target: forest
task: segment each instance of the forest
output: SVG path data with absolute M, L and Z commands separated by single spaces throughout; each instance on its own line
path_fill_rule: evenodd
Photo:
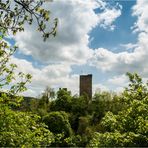
M 10 31 L 14 35 L 24 30 L 24 23 L 28 23 L 31 25 L 34 20 L 38 20 L 38 31 L 41 32 L 44 42 L 51 36 L 56 36 L 56 28 L 58 24 L 58 20 L 55 17 L 54 26 L 50 31 L 45 29 L 46 24 L 49 20 L 50 13 L 42 8 L 41 7 L 43 1 L 20 1 L 14 0 L 15 5 L 14 8 L 10 7 L 11 3 L 9 0 L 5 2 L 0 1 L 0 78 L 0 147 L 148 147 L 148 83 L 143 82 L 141 77 L 137 74 L 128 72 L 127 75 L 129 79 L 129 83 L 122 93 L 102 91 L 95 93 L 91 99 L 86 95 L 82 96 L 72 95 L 70 91 L 65 89 L 61 89 L 56 92 L 52 88 L 48 87 L 45 90 L 38 98 L 24 97 L 18 94 L 27 90 L 26 84 L 30 83 L 32 77 L 31 75 L 16 71 L 17 65 L 10 63 L 10 59 L 18 48 L 17 46 L 10 47 L 7 38 Z
M 22 146 L 29 147 L 50 147 L 119 147 L 147 147 L 148 145 L 148 97 L 148 93 L 147 84 L 143 83 L 141 78 L 136 74 L 132 74 L 128 73 L 129 81 L 129 86 L 120 94 L 108 92 L 99 92 L 95 94 L 91 100 L 86 96 L 72 96 L 70 91 L 61 88 L 56 94 L 53 89 L 47 88 L 39 98 L 26 97 L 17 103 L 18 96 L 11 96 L 5 93 L 1 93 L 0 112 L 0 129 L 1 133 L 0 138 L 0 145 L 3 147 L 18 147 Z

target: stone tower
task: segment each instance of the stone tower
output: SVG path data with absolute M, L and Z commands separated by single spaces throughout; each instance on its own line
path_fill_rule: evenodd
M 80 96 L 86 95 L 90 98 L 88 99 L 92 99 L 92 74 L 87 74 L 89 75 L 80 75 Z

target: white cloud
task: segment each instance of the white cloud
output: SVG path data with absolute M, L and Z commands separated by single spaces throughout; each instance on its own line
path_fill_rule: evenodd
M 51 37 L 47 42 L 43 42 L 41 36 L 38 32 L 34 31 L 35 24 L 31 27 L 26 26 L 25 31 L 20 33 L 16 35 L 15 39 L 17 44 L 18 44 L 20 49 L 23 54 L 32 55 L 34 58 L 46 63 L 53 62 L 69 62 L 73 64 L 80 64 L 85 63 L 90 56 L 92 51 L 88 47 L 89 41 L 89 37 L 88 33 L 95 27 L 98 25 L 102 26 L 104 28 L 115 28 L 112 24 L 118 16 L 122 14 L 120 8 L 116 8 L 110 7 L 104 2 L 95 0 L 59 0 L 55 0 L 51 3 L 46 3 L 46 8 L 51 10 L 53 17 L 57 17 L 59 20 L 57 31 L 57 35 L 55 38 Z M 102 8 L 104 12 L 97 14 L 93 10 L 98 7 Z
M 137 4 L 133 7 L 133 16 L 137 16 L 138 18 L 137 23 L 136 21 L 134 28 L 136 29 L 133 31 L 140 31 L 147 32 L 148 34 L 148 26 L 147 28 L 148 24 L 148 17 L 147 13 L 148 7 L 148 1 L 146 0 L 137 0 Z
M 148 17 L 147 13 L 148 7 L 148 1 L 146 0 L 137 0 L 136 4 L 133 8 L 133 15 L 138 17 L 134 27 L 134 31 L 139 31 L 137 42 L 136 44 L 129 43 L 125 45 L 120 44 L 126 48 L 133 48 L 133 51 L 131 52 L 126 51 L 117 53 L 112 52 L 107 49 L 104 49 L 100 48 L 95 50 L 91 59 L 90 58 L 90 63 L 97 68 L 111 73 L 112 72 L 116 74 L 116 76 L 108 80 L 111 84 L 116 85 L 117 85 L 117 88 L 122 88 L 120 87 L 126 84 L 126 83 L 125 79 L 123 75 L 127 72 L 135 72 L 141 75 L 144 79 L 148 78 L 148 52 Z
M 90 65 L 92 65 L 99 69 L 100 69 L 104 71 L 110 70 L 114 64 L 115 63 L 117 62 L 115 56 L 115 54 L 108 50 L 103 48 L 98 48 L 100 49 L 95 49 L 93 54 L 90 60 L 89 61 Z
M 127 43 L 129 44 L 120 44 L 120 46 L 124 48 L 124 49 L 128 51 L 129 50 L 134 48 L 137 47 L 137 44 Z
M 133 14 L 138 16 L 137 22 L 136 23 L 139 30 L 140 31 L 138 36 L 138 40 L 136 44 L 129 43 L 127 44 L 121 44 L 121 46 L 123 46 L 126 48 L 133 48 L 133 52 L 127 52 L 127 51 L 116 53 L 113 52 L 108 50 L 109 49 L 104 49 L 100 48 L 95 50 L 91 60 L 93 64 L 94 65 L 100 69 L 107 71 L 115 71 L 120 74 L 122 74 L 128 71 L 135 72 L 139 72 L 143 74 L 143 75 L 147 75 L 148 73 L 148 44 L 147 46 L 148 40 L 148 32 L 147 34 L 148 23 L 146 23 L 148 18 L 147 16 L 147 12 L 148 4 L 147 0 L 141 1 L 139 0 L 133 9 Z M 141 17 L 144 16 L 146 17 Z
M 108 87 L 102 84 L 94 84 L 92 90 L 93 94 L 98 93 L 102 91 L 109 91 L 109 89 L 107 88 Z
M 70 65 L 60 64 L 49 65 L 42 68 L 41 69 L 37 68 L 34 67 L 31 62 L 29 62 L 26 60 L 22 59 L 18 59 L 14 57 L 12 57 L 10 62 L 18 65 L 18 71 L 24 72 L 25 73 L 29 73 L 33 76 L 31 84 L 28 84 L 28 91 L 24 94 L 27 95 L 36 96 L 40 94 L 44 90 L 46 86 L 49 86 L 55 88 L 65 87 L 72 91 L 73 95 L 74 94 L 78 92 L 78 75 L 70 75 L 71 69 Z
M 99 19 L 100 27 L 105 28 L 103 29 L 114 30 L 115 29 L 115 25 L 113 25 L 113 23 L 121 14 L 121 6 L 120 9 L 113 8 L 111 9 L 105 9 L 103 13 L 98 14 Z
M 113 23 L 121 14 L 122 7 L 119 4 L 114 7 L 109 6 L 105 1 L 99 0 L 58 0 L 54 0 L 54 2 L 46 5 L 46 8 L 50 8 L 54 15 L 53 17 L 59 17 L 58 33 L 56 37 L 54 38 L 51 37 L 47 42 L 43 42 L 41 37 L 39 33 L 34 31 L 34 26 L 30 27 L 26 26 L 25 31 L 16 35 L 15 40 L 19 46 L 20 50 L 23 54 L 32 55 L 34 58 L 39 60 L 48 64 L 48 65 L 42 68 L 37 68 L 33 67 L 32 63 L 25 60 L 19 59 L 14 58 L 13 60 L 19 65 L 21 71 L 32 74 L 33 78 L 32 82 L 29 86 L 29 90 L 26 93 L 34 95 L 40 92 L 48 85 L 55 87 L 66 87 L 70 89 L 75 93 L 78 92 L 79 85 L 78 82 L 78 75 L 71 75 L 72 70 L 71 66 L 74 64 L 76 65 L 86 63 L 108 73 L 114 73 L 113 77 L 106 80 L 107 84 L 111 86 L 112 85 L 117 90 L 121 90 L 121 88 L 127 84 L 127 78 L 123 75 L 127 72 L 136 72 L 140 74 L 146 79 L 148 75 L 148 45 L 147 47 L 148 39 L 148 17 L 147 13 L 148 7 L 148 0 L 137 0 L 136 4 L 133 8 L 133 15 L 137 16 L 137 20 L 134 26 L 134 31 L 138 31 L 139 33 L 136 44 L 129 43 L 127 44 L 121 44 L 121 46 L 126 48 L 127 51 L 116 53 L 113 52 L 108 49 L 100 48 L 93 50 L 88 48 L 89 40 L 89 33 L 94 27 L 99 26 L 112 31 L 115 27 Z M 100 88 L 107 90 L 106 86 L 99 84 L 95 84 L 93 89 Z M 93 10 L 98 7 L 103 11 L 100 13 L 96 14 Z M 131 52 L 127 52 L 131 48 L 134 50 Z
M 100 49 L 100 48 L 95 50 L 93 55 L 91 59 L 90 60 L 91 64 L 98 68 L 99 69 L 101 69 L 105 71 L 113 71 L 117 73 L 118 74 L 122 74 L 128 72 L 137 72 L 143 75 L 147 75 L 148 74 L 147 64 L 148 66 L 148 61 L 147 57 L 148 57 L 147 39 L 148 35 L 146 34 L 140 34 L 139 39 L 138 46 L 135 48 L 133 52 L 124 52 L 114 53 L 106 49 Z M 147 70 L 143 71 L 145 67 Z
M 55 17 L 59 18 L 59 22 L 57 30 L 57 35 L 55 38 L 51 37 L 50 39 L 45 42 L 43 42 L 41 37 L 39 33 L 34 31 L 34 26 L 25 28 L 25 31 L 15 36 L 16 41 L 19 46 L 21 51 L 25 54 L 27 54 L 32 55 L 35 59 L 39 59 L 43 62 L 66 62 L 77 63 L 77 64 L 86 62 L 87 56 L 88 58 L 90 54 L 90 50 L 87 46 L 89 42 L 89 37 L 87 34 L 92 28 L 96 26 L 97 22 L 97 15 L 93 12 L 94 4 L 89 1 L 84 2 L 81 0 L 68 0 L 70 1 L 64 0 L 55 0 L 55 1 L 49 4 L 48 5 L 48 9 L 50 8 Z
M 71 75 L 72 69 L 71 65 L 77 65 L 87 63 L 87 60 L 91 58 L 93 54 L 93 50 L 88 47 L 89 43 L 89 34 L 92 29 L 97 26 L 103 27 L 105 29 L 112 30 L 116 27 L 112 24 L 121 14 L 121 8 L 118 4 L 114 7 L 109 5 L 107 2 L 100 0 L 55 0 L 51 3 L 46 3 L 44 7 L 51 10 L 52 14 L 51 19 L 57 17 L 59 20 L 56 37 L 51 37 L 44 43 L 40 33 L 36 32 L 35 29 L 36 23 L 31 26 L 26 25 L 24 32 L 18 33 L 15 37 L 16 44 L 19 46 L 19 51 L 23 54 L 30 55 L 35 59 L 47 64 L 47 66 L 40 68 L 35 68 L 32 63 L 24 59 L 18 59 L 13 57 L 12 61 L 16 63 L 21 71 L 32 74 L 33 76 L 32 83 L 28 86 L 28 90 L 25 94 L 32 95 L 34 96 L 42 92 L 44 88 L 48 85 L 52 87 L 66 87 L 74 91 L 72 93 L 77 93 L 79 88 L 79 84 L 78 75 Z M 102 64 L 104 67 L 108 66 L 108 69 L 110 69 L 110 65 L 106 62 L 105 55 L 108 54 L 108 58 L 112 61 L 112 59 L 109 55 L 108 51 L 104 50 L 100 51 L 100 55 L 102 58 L 101 66 Z M 102 9 L 102 12 L 96 14 L 93 10 L 97 8 Z M 101 85 L 101 88 L 105 89 L 105 86 Z
M 108 82 L 109 83 L 115 86 L 116 87 L 122 87 L 122 89 L 125 85 L 126 84 L 128 83 L 128 79 L 126 75 L 124 73 L 123 75 L 115 76 L 114 77 L 109 79 Z

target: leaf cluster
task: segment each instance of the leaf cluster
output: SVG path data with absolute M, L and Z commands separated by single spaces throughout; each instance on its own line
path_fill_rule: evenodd
M 5 36 L 9 31 L 13 33 L 14 36 L 17 32 L 25 31 L 24 30 L 24 24 L 28 23 L 26 24 L 32 25 L 32 23 L 36 21 L 37 23 L 38 28 L 37 28 L 42 34 L 44 40 L 45 40 L 51 35 L 55 36 L 56 35 L 56 31 L 58 19 L 56 17 L 54 20 L 54 24 L 52 28 L 51 29 L 47 28 L 46 30 L 46 24 L 49 24 L 50 20 L 50 11 L 43 8 L 42 9 L 43 1 L 44 0 L 8 0 L 4 1 L 0 0 L 0 30 L 1 34 Z
M 101 132 L 95 133 L 93 138 L 90 142 L 90 146 L 97 146 L 101 147 L 116 146 L 118 147 L 123 146 L 127 147 L 132 146 L 132 147 L 137 146 L 141 147 L 142 146 L 148 147 L 148 94 L 147 84 L 143 84 L 142 79 L 136 74 L 132 74 L 128 73 L 129 78 L 130 82 L 129 87 L 127 87 L 121 96 L 121 101 L 124 101 L 125 107 L 121 110 L 115 115 L 115 114 L 111 112 L 107 112 L 105 116 L 102 119 L 100 125 L 104 130 L 105 131 Z

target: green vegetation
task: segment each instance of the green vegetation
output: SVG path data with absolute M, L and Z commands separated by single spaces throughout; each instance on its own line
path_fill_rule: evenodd
M 148 93 L 147 84 L 143 83 L 141 78 L 136 74 L 126 73 L 130 81 L 128 87 L 124 90 L 122 94 L 119 94 L 107 92 L 99 92 L 93 96 L 92 100 L 88 100 L 88 98 L 75 96 L 72 96 L 70 92 L 64 89 L 60 89 L 57 93 L 55 99 L 51 99 L 49 95 L 48 102 L 45 98 L 45 95 L 39 99 L 36 99 L 36 108 L 28 105 L 28 109 L 41 116 L 42 121 L 47 125 L 49 130 L 53 133 L 55 137 L 55 141 L 51 143 L 51 146 L 80 146 L 87 147 L 85 146 L 94 147 L 108 147 L 112 146 L 121 147 L 137 147 L 148 146 Z M 42 115 L 41 113 L 39 108 L 42 108 Z M 44 102 L 41 106 L 40 102 Z
M 39 98 L 24 98 L 19 96 L 19 94 L 27 89 L 25 84 L 31 82 L 31 76 L 32 75 L 14 72 L 17 66 L 9 62 L 10 58 L 18 47 L 10 47 L 6 41 L 6 39 L 10 30 L 14 35 L 18 32 L 24 30 L 24 23 L 28 23 L 31 25 L 35 18 L 38 22 L 38 29 L 43 35 L 43 39 L 46 40 L 51 35 L 56 35 L 57 18 L 55 21 L 55 25 L 51 31 L 45 31 L 47 26 L 43 23 L 49 20 L 49 12 L 41 8 L 42 2 L 40 1 L 18 1 L 16 0 L 12 1 L 8 0 L 3 2 L 0 1 L 0 70 L 0 127 L 0 147 L 59 147 L 63 146 L 72 147 L 84 147 L 88 146 L 93 147 L 125 147 L 129 146 L 136 147 L 148 146 L 148 90 L 147 88 L 148 84 L 144 84 L 141 78 L 136 74 L 127 74 L 130 81 L 129 86 L 124 90 L 122 94 L 118 94 L 107 92 L 99 92 L 93 96 L 92 100 L 90 100 L 85 96 L 77 97 L 79 96 L 72 96 L 70 92 L 64 89 L 60 89 L 56 94 L 53 89 L 47 88 L 44 94 Z M 15 80 L 21 80 L 21 81 L 14 82 Z M 7 89 L 4 93 L 4 88 Z M 13 7 L 11 7 L 13 1 Z
M 2 104 L 0 104 L 0 146 L 3 147 L 18 147 L 22 146 L 29 147 L 45 146 L 49 146 L 53 140 L 54 140 L 53 135 L 48 129 L 47 131 L 45 124 L 41 123 L 39 119 L 40 119 L 39 116 L 30 113 L 24 112 L 14 111 L 7 106 Z
M 102 119 L 100 123 L 100 124 L 104 131 L 95 133 L 93 138 L 90 142 L 89 146 L 101 146 L 105 147 L 112 146 L 136 147 L 136 146 L 140 147 L 144 146 L 147 147 L 148 145 L 148 94 L 147 85 L 142 84 L 142 80 L 137 74 L 131 75 L 133 74 L 128 73 L 129 78 L 131 83 L 130 83 L 128 88 L 126 88 L 122 95 L 120 100 L 123 102 L 124 106 L 121 111 L 119 111 L 116 115 L 109 111 L 106 114 Z
M 114 93 L 104 92 L 100 92 L 94 95 L 92 99 L 88 101 L 85 97 L 72 96 L 70 92 L 64 89 L 60 89 L 54 99 L 47 95 L 43 94 L 43 96 L 37 99 L 33 98 L 25 98 L 19 106 L 15 104 L 9 103 L 9 97 L 5 94 L 1 94 L 0 123 L 0 129 L 1 133 L 0 138 L 0 146 L 42 146 L 61 147 L 65 146 L 70 147 L 85 146 L 94 147 L 108 147 L 112 146 L 121 147 L 137 147 L 148 146 L 148 95 L 147 84 L 143 84 L 142 79 L 136 74 L 132 74 L 128 73 L 130 81 L 129 86 L 124 90 L 122 94 L 118 95 Z M 19 99 L 16 96 L 15 99 Z
M 55 24 L 52 29 L 48 31 L 46 28 L 46 22 L 49 22 L 49 16 L 50 12 L 46 10 L 41 7 L 43 3 L 42 1 L 31 1 L 8 0 L 4 1 L 0 1 L 0 90 L 0 147 L 33 147 L 46 146 L 50 146 L 53 141 L 54 141 L 54 137 L 52 133 L 48 130 L 45 124 L 41 122 L 41 120 L 39 116 L 30 112 L 18 111 L 21 106 L 21 102 L 23 98 L 18 95 L 27 89 L 26 84 L 30 82 L 31 78 L 31 74 L 24 74 L 21 72 L 16 72 L 17 65 L 10 63 L 10 59 L 13 54 L 17 49 L 16 45 L 12 46 L 9 46 L 9 43 L 6 41 L 9 36 L 10 31 L 14 36 L 18 32 L 24 31 L 24 24 L 29 23 L 27 24 L 31 25 L 33 21 L 37 21 L 38 23 L 37 29 L 42 33 L 44 41 L 51 35 L 55 36 L 56 32 L 57 23 L 57 19 L 55 19 Z

